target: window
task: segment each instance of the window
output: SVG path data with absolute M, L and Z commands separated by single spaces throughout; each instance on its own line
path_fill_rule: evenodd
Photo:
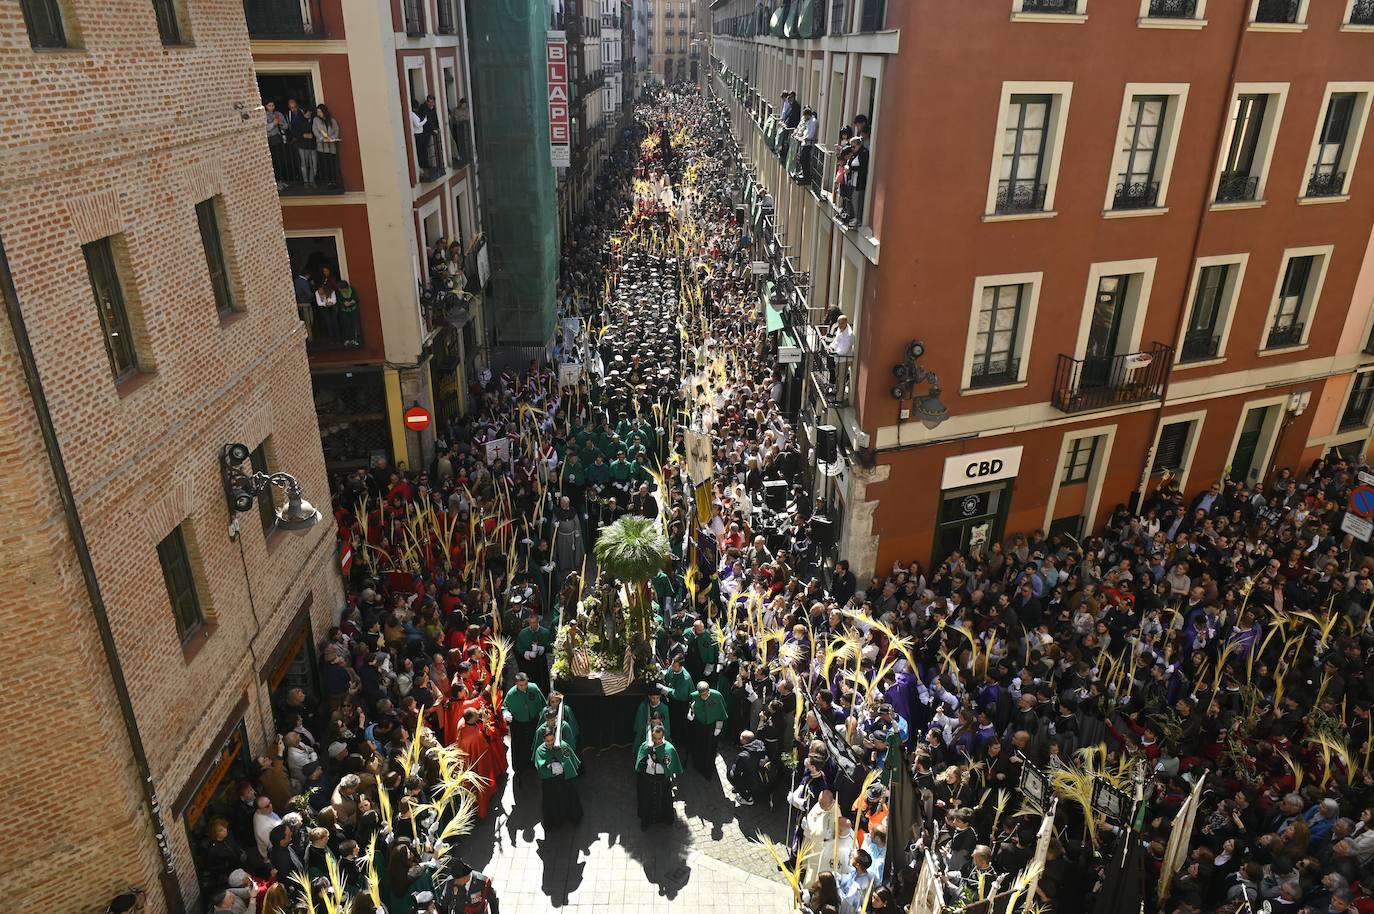
M 1141 18 L 1175 20 L 1193 20 L 1202 18 L 1206 0 L 1157 0 L 1143 0 L 1140 14 Z
M 1136 208 L 1154 206 L 1158 193 L 1158 183 L 1155 178 L 1159 156 L 1163 121 L 1168 99 L 1162 96 L 1141 96 L 1133 99 L 1127 124 L 1125 154 L 1125 170 L 1118 175 L 1119 183 L 1116 191 L 1115 208 Z
M 1198 276 L 1192 307 L 1180 354 L 1180 362 L 1197 361 L 1218 357 L 1221 335 L 1221 319 L 1227 303 L 1228 284 L 1234 265 L 1225 263 L 1203 267 Z
M 1305 302 L 1309 293 L 1316 258 L 1312 256 L 1299 256 L 1288 259 L 1280 286 L 1277 310 L 1270 326 L 1266 347 L 1271 348 L 1298 344 L 1302 341 L 1304 326 L 1302 320 Z
M 1069 82 L 1003 82 L 984 214 L 985 221 L 997 217 L 1032 218 L 1037 214 L 1053 215 L 1055 193 L 1072 88 Z
M 178 632 L 183 642 L 187 640 L 201 628 L 205 621 L 197 592 L 186 542 L 182 527 L 178 526 L 157 545 L 157 552 Z
M 1302 23 L 1306 4 L 1305 0 L 1255 0 L 1252 10 L 1252 22 L 1267 24 L 1297 24 Z
M 1349 25 L 1362 26 L 1374 26 L 1374 0 L 1351 0 L 1348 21 Z
M 28 33 L 31 47 L 35 49 L 65 48 L 69 46 L 64 26 L 59 0 L 21 0 L 20 4 Z
M 974 359 L 970 376 L 970 387 L 982 387 L 1015 382 L 1019 376 L 1019 359 L 1017 355 L 1017 343 L 1021 325 L 1023 302 L 1028 289 L 1025 284 L 986 287 L 983 291 L 982 302 L 978 316 L 974 348 Z
M 273 486 L 258 496 L 257 501 L 262 529 L 265 537 L 269 536 L 275 529 L 277 524 L 276 499 L 277 488 Z M 264 441 L 250 453 L 250 464 L 254 473 L 270 474 L 266 451 L 268 442 Z
M 1014 5 L 1014 13 L 1068 15 L 1081 15 L 1079 0 L 1020 0 L 1020 2 Z
M 1189 420 L 1166 424 L 1161 430 L 1152 467 L 1152 473 L 1178 473 L 1182 468 L 1189 436 L 1193 423 Z
M 1009 213 L 1044 210 L 1047 186 L 1042 180 L 1052 97 L 1047 95 L 1017 95 L 1012 97 L 1003 138 L 1001 170 L 996 199 L 996 213 Z
M 113 377 L 117 383 L 129 377 L 139 369 L 131 323 L 117 269 L 111 239 L 106 238 L 83 246 L 90 281 L 95 298 L 105 345 Z
M 1065 463 L 1061 485 L 1085 483 L 1091 474 L 1099 445 L 1100 435 L 1074 439 L 1070 446 Z
M 1374 371 L 1368 371 L 1356 375 L 1339 426 L 1339 431 L 1346 431 L 1364 427 L 1370 424 L 1371 407 L 1374 403 Z
M 196 215 L 218 314 L 222 319 L 234 310 L 234 300 L 227 261 L 219 228 L 216 198 L 212 197 L 196 205 Z
M 1257 199 L 1258 177 L 1254 174 L 1269 96 L 1253 94 L 1238 98 L 1225 150 L 1225 160 L 1216 199 L 1220 201 L 1240 201 Z
M 1371 99 L 1374 95 L 1374 83 L 1332 83 L 1327 86 L 1326 93 L 1317 123 L 1303 188 L 1303 195 L 1308 198 L 1324 198 L 1343 197 L 1348 193 L 1367 121 Z
M 176 0 L 151 0 L 155 13 L 161 42 L 165 45 L 178 45 L 183 43 L 181 26 L 179 20 Z

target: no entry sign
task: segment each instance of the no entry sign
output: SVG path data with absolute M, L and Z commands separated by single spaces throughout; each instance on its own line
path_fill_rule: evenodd
M 1362 518 L 1369 518 L 1374 517 L 1374 486 L 1362 485 L 1355 488 L 1350 495 L 1349 505 L 1351 512 Z
M 403 415 L 404 424 L 408 430 L 420 432 L 428 428 L 431 422 L 431 414 L 423 407 L 416 405 L 406 410 Z

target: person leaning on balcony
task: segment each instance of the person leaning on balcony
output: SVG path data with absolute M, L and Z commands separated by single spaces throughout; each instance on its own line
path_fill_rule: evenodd
M 832 327 L 828 350 L 831 356 L 831 374 L 837 395 L 842 393 L 847 386 L 850 360 L 852 359 L 854 343 L 854 335 L 847 315 L 841 313 Z
M 298 310 L 298 314 L 306 329 L 307 337 L 307 342 L 313 342 L 314 334 L 314 293 L 313 284 L 307 267 L 302 266 L 294 280 L 295 299 Z
M 314 187 L 316 171 L 316 146 L 313 131 L 313 117 L 301 109 L 296 99 L 288 99 L 288 110 L 286 114 L 287 134 L 291 146 L 294 150 L 298 172 L 296 177 L 307 186 Z
M 330 341 L 337 341 L 339 337 L 339 327 L 337 303 L 338 282 L 331 269 L 328 265 L 321 267 L 321 276 L 315 288 L 315 304 L 323 324 L 323 330 Z
M 805 181 L 810 173 L 810 160 L 818 135 L 818 120 L 815 111 L 809 108 L 804 108 L 802 114 L 802 120 L 793 133 L 794 141 L 799 144 L 799 151 L 796 170 L 792 175 L 795 180 Z
M 849 209 L 847 222 L 851 227 L 863 225 L 863 208 L 869 158 L 869 151 L 860 135 L 850 139 L 851 154 L 846 165 L 845 183 L 848 188 L 848 197 Z
M 264 100 L 264 109 L 266 133 L 275 177 L 279 191 L 285 188 L 285 178 L 288 173 L 287 154 L 286 119 L 276 108 L 275 100 Z
M 340 128 L 337 120 L 333 118 L 326 105 L 321 104 L 316 107 L 312 129 L 316 139 L 318 159 L 318 170 L 323 182 L 333 187 L 340 185 L 340 177 L 338 152 L 340 137 Z
M 345 347 L 355 347 L 360 346 L 359 332 L 359 304 L 356 292 L 349 282 L 345 280 L 340 280 L 337 293 L 340 333 Z

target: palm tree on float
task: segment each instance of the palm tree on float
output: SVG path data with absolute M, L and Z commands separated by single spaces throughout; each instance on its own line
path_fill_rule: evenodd
M 664 567 L 670 554 L 668 540 L 657 520 L 635 515 L 626 515 L 599 530 L 594 552 L 600 568 L 629 589 L 630 629 L 639 633 L 646 647 L 650 644 L 653 613 L 653 598 L 649 583 Z

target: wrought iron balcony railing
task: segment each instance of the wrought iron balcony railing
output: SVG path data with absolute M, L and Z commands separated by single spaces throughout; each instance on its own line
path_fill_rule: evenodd
M 1164 18 L 1187 19 L 1196 18 L 1196 0 L 1150 0 L 1148 15 L 1152 18 Z
M 1184 336 L 1180 350 L 1179 362 L 1184 363 L 1215 358 L 1219 350 L 1220 336 L 1209 330 L 1189 332 Z
M 1315 166 L 1309 180 L 1306 193 L 1307 197 L 1319 197 L 1340 196 L 1344 191 L 1347 173 L 1328 170 L 1320 166 Z
M 1261 23 L 1296 23 L 1300 6 L 1300 0 L 1260 0 L 1256 9 L 1255 21 Z
M 1229 202 L 1252 201 L 1256 199 L 1258 188 L 1258 177 L 1243 173 L 1223 173 L 1219 181 L 1216 198 L 1216 202 Z
M 1117 184 L 1113 202 L 1113 209 L 1142 209 L 1155 207 L 1157 203 L 1160 182 L 1124 182 Z
M 1022 11 L 1029 13 L 1069 14 L 1077 14 L 1079 7 L 1078 0 L 1023 0 Z
M 1359 25 L 1374 26 L 1374 0 L 1356 0 L 1350 15 L 1350 24 L 1355 25 Z
M 1011 214 L 1043 211 L 1047 192 L 1047 185 L 1029 181 L 1015 181 L 1004 179 L 999 182 L 995 203 L 995 211 L 999 214 Z
M 982 388 L 1015 383 L 1019 376 L 1020 360 L 1016 358 L 1012 358 L 977 364 L 972 367 L 970 382 L 970 388 Z
M 1266 340 L 1266 349 L 1278 348 L 1297 345 L 1302 342 L 1302 337 L 1306 323 L 1293 321 L 1285 324 L 1277 324 L 1271 328 Z
M 1074 413 L 1159 399 L 1162 395 L 1164 383 L 1171 365 L 1173 349 L 1166 345 L 1156 342 L 1150 350 L 1109 356 L 1078 359 L 1066 354 L 1060 355 L 1052 394 L 1052 404 L 1063 412 Z

